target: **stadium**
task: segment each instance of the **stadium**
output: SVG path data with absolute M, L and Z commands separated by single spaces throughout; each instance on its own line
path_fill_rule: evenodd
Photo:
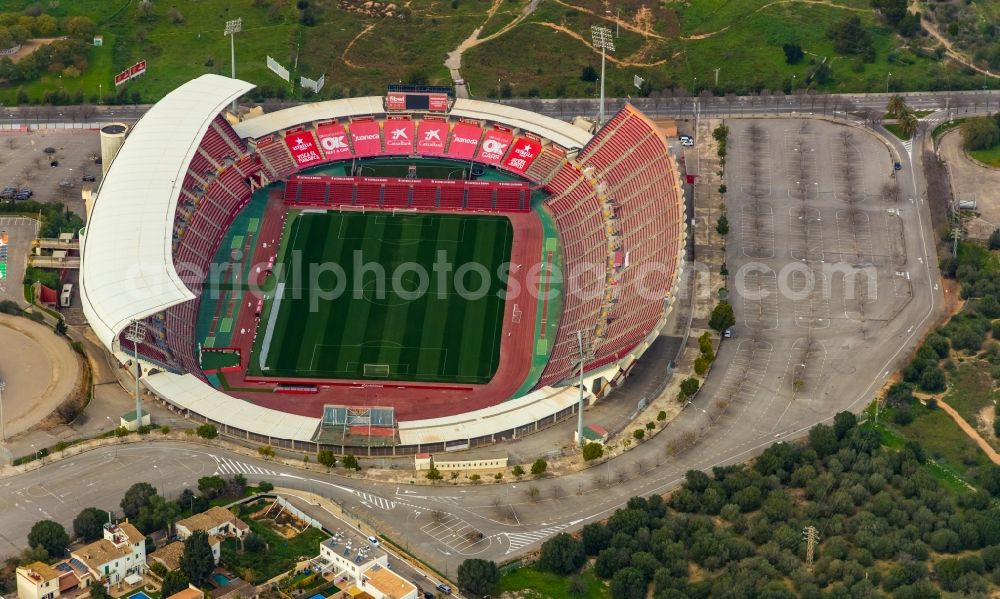
M 112 162 L 90 207 L 82 235 L 81 294 L 85 315 L 100 341 L 125 366 L 140 362 L 144 387 L 169 407 L 232 437 L 303 451 L 323 449 L 377 455 L 430 452 L 480 446 L 534 432 L 577 413 L 582 393 L 592 402 L 621 384 L 663 327 L 676 296 L 685 243 L 684 199 L 665 137 L 645 115 L 627 104 L 601 127 L 583 127 L 503 104 L 452 98 L 441 89 L 390 91 L 386 96 L 339 99 L 235 117 L 226 110 L 254 86 L 236 79 L 206 74 L 172 91 L 137 122 Z

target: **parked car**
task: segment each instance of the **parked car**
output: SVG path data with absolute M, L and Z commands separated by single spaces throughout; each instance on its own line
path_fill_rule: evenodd
M 59 166 L 59 161 L 57 160 L 52 160 L 50 163 L 50 167 L 52 167 L 54 168 Z
M 726 338 L 731 338 L 733 337 L 733 333 L 732 329 L 726 329 L 723 333 L 723 337 Z
M 896 161 L 894 164 L 894 170 L 897 171 L 901 170 L 902 167 L 900 162 Z
M 95 180 L 95 176 L 93 175 L 84 175 L 82 178 L 83 181 L 88 182 L 94 182 Z
M 450 594 L 452 593 L 452 589 L 449 585 L 443 584 L 438 584 L 436 587 L 437 590 L 445 594 Z
M 694 140 L 692 137 L 685 135 L 680 135 L 679 139 L 682 145 L 686 147 L 694 147 Z
M 377 538 L 373 536 L 369 536 L 367 539 L 370 544 L 374 547 L 379 547 L 380 543 L 378 539 Z
M 435 599 L 435 594 L 430 592 L 424 591 L 422 593 L 424 599 Z

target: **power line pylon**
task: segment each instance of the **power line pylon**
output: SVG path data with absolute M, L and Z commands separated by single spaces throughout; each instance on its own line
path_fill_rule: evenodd
M 803 529 L 803 535 L 807 543 L 807 553 L 806 557 L 807 567 L 811 572 L 813 566 L 815 547 L 820 538 L 820 536 L 817 530 L 814 526 L 808 526 Z

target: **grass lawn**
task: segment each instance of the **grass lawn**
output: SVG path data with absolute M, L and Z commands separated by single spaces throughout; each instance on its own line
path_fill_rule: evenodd
M 938 138 L 944 133 L 952 129 L 959 127 L 966 120 L 962 118 L 938 124 L 932 132 L 932 136 L 935 140 Z
M 104 102 L 113 92 L 113 74 L 143 58 L 149 62 L 148 74 L 126 86 L 130 100 L 135 93 L 143 103 L 156 100 L 182 83 L 204 73 L 230 74 L 229 42 L 222 33 L 226 20 L 243 18 L 243 31 L 236 37 L 237 75 L 263 88 L 266 96 L 319 99 L 384 93 L 387 83 L 404 82 L 446 84 L 451 81 L 443 63 L 446 55 L 480 26 L 482 38 L 501 30 L 526 8 L 531 0 L 507 0 L 487 19 L 491 3 L 485 0 L 416 0 L 398 5 L 402 15 L 371 17 L 343 8 L 362 5 L 360 1 L 315 0 L 309 4 L 314 24 L 304 25 L 296 2 L 243 0 L 205 0 L 177 3 L 155 3 L 152 16 L 141 16 L 135 0 L 78 0 L 40 3 L 44 11 L 58 18 L 80 14 L 94 19 L 105 46 L 90 49 L 89 65 L 80 77 L 70 80 L 48 73 L 20 86 L 35 101 L 47 90 L 63 88 L 72 95 L 81 91 L 88 102 L 97 102 L 100 85 Z M 883 92 L 888 72 L 901 90 L 981 87 L 979 76 L 933 57 L 920 40 L 903 40 L 876 18 L 867 0 L 835 0 L 819 3 L 775 2 L 768 0 L 709 0 L 651 3 L 640 0 L 620 0 L 610 9 L 645 32 L 623 27 L 616 32 L 614 57 L 625 63 L 607 62 L 608 94 L 619 96 L 635 92 L 632 75 L 642 75 L 653 89 L 717 87 L 720 92 L 799 87 L 810 80 L 824 57 L 833 70 L 829 80 L 817 86 L 821 91 Z M 594 85 L 578 78 L 584 66 L 599 66 L 599 56 L 573 34 L 589 41 L 591 25 L 615 26 L 601 17 L 609 7 L 599 0 L 573 0 L 570 5 L 540 2 L 533 14 L 504 35 L 474 48 L 463 57 L 463 73 L 474 95 L 497 94 L 497 80 L 508 83 L 512 95 L 585 96 L 594 94 Z M 876 58 L 866 65 L 853 56 L 837 56 L 826 33 L 832 24 L 857 14 L 875 37 Z M 300 75 L 316 79 L 325 73 L 328 85 L 314 97 L 294 84 Z M 263 65 L 268 55 L 292 70 L 292 85 L 281 80 Z M 782 48 L 785 43 L 800 44 L 807 58 L 797 65 L 786 64 Z M 36 0 L 4 0 L 0 9 L 17 13 Z M 0 85 L 0 102 L 12 103 L 19 85 Z M 171 8 L 180 12 L 181 19 L 170 18 Z M 714 85 L 714 69 L 720 68 L 718 86 Z
M 990 374 L 990 367 L 987 362 L 977 361 L 958 363 L 955 372 L 947 372 L 949 384 L 949 389 L 944 399 L 950 405 L 971 425 L 975 428 L 977 424 L 977 415 L 980 410 L 994 403 L 997 394 L 993 391 L 993 381 Z
M 969 155 L 975 159 L 993 168 L 1000 168 L 1000 144 L 991 148 L 983 150 L 978 150 L 970 151 Z
M 951 417 L 941 409 L 931 410 L 916 401 L 912 408 L 914 419 L 910 424 L 903 426 L 890 425 L 905 437 L 916 441 L 926 450 L 928 457 L 932 459 L 946 471 L 951 471 L 958 477 L 973 484 L 977 484 L 978 471 L 991 464 L 990 460 L 969 437 L 965 435 Z M 887 411 L 885 417 L 887 422 L 891 422 L 891 412 Z
M 308 378 L 357 378 L 474 383 L 488 383 L 499 364 L 499 344 L 505 303 L 501 296 L 507 280 L 496 275 L 510 256 L 513 230 L 509 218 L 489 216 L 333 212 L 329 213 L 300 213 L 292 228 L 284 263 L 287 274 L 261 322 L 250 363 L 251 373 Z M 293 264 L 301 259 L 301 272 L 320 273 L 305 280 Z
M 320 529 L 311 528 L 291 539 L 286 539 L 264 524 L 251 519 L 245 519 L 253 533 L 260 535 L 267 544 L 268 549 L 255 553 L 241 552 L 237 541 L 229 538 L 225 539 L 222 546 L 222 563 L 235 573 L 242 575 L 248 569 L 253 572 L 253 583 L 258 584 L 292 568 L 299 560 L 317 555 L 319 551 L 319 543 L 327 537 Z
M 586 588 L 586 592 L 582 594 L 574 594 L 570 592 L 570 578 L 542 571 L 528 567 L 516 570 L 502 576 L 499 585 L 499 592 L 522 592 L 528 599 L 539 598 L 562 599 L 602 599 L 610 597 L 609 589 L 590 569 L 586 569 L 579 576 Z
M 883 126 L 894 135 L 901 140 L 905 141 L 911 138 L 906 136 L 902 132 L 900 125 L 893 123 L 889 124 L 884 124 Z

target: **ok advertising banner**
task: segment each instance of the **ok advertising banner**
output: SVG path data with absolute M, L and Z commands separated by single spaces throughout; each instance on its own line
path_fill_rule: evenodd
M 317 134 L 321 148 L 328 160 L 340 160 L 353 158 L 353 154 L 347 140 L 347 132 L 343 125 L 336 123 L 321 125 L 317 128 Z
M 506 153 L 512 139 L 512 135 L 506 131 L 494 130 L 490 130 L 486 134 L 480 147 L 476 160 L 484 163 L 496 165 L 500 163 Z
M 286 145 L 291 153 L 297 164 L 301 167 L 320 162 L 323 160 L 318 150 L 311 134 L 302 131 L 294 133 L 290 133 L 286 135 L 284 140 Z

